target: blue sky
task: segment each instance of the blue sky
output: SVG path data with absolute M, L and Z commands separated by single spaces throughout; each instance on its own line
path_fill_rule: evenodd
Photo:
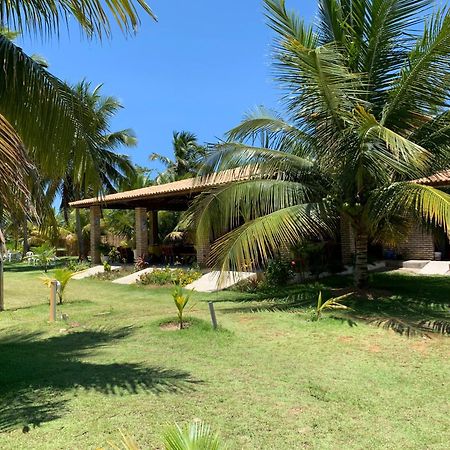
M 133 128 L 139 140 L 138 148 L 126 150 L 135 163 L 155 168 L 155 163 L 149 161 L 148 156 L 152 151 L 171 156 L 171 138 L 173 130 L 187 130 L 196 133 L 200 142 L 211 142 L 238 123 L 245 112 L 258 104 L 280 109 L 278 89 L 272 81 L 270 66 L 270 46 L 272 35 L 264 20 L 262 0 L 231 0 L 224 2 L 205 0 L 148 0 L 158 17 L 157 24 L 145 17 L 136 37 L 125 37 L 117 30 L 110 41 L 92 42 L 80 38 L 77 28 L 43 43 L 36 39 L 25 38 L 19 42 L 28 54 L 37 53 L 45 57 L 50 65 L 50 71 L 60 78 L 73 83 L 85 78 L 95 84 L 104 83 L 103 93 L 118 97 L 125 107 L 114 121 L 114 129 Z M 307 20 L 314 20 L 316 0 L 291 0 L 288 5 L 294 8 Z

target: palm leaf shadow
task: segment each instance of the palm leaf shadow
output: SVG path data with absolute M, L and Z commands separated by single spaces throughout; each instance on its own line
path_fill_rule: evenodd
M 64 415 L 69 401 L 64 393 L 78 389 L 100 392 L 105 395 L 122 395 L 144 393 L 152 393 L 157 395 L 165 393 L 181 393 L 195 389 L 195 385 L 202 382 L 192 378 L 188 372 L 155 366 L 127 363 L 100 364 L 87 362 L 86 358 L 95 350 L 99 350 L 102 346 L 111 345 L 127 337 L 131 332 L 130 327 L 115 330 L 82 331 L 43 339 L 41 333 L 24 333 L 19 332 L 0 338 L 0 409 L 2 413 L 0 417 L 0 431 L 7 431 L 19 426 L 29 425 L 38 426 L 42 423 L 54 420 Z

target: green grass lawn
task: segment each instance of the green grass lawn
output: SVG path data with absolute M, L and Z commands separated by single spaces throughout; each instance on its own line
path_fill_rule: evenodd
M 345 279 L 329 279 L 324 286 L 293 287 L 270 295 L 280 297 L 266 302 L 262 296 L 232 292 L 194 295 L 189 315 L 193 322 L 191 328 L 181 331 L 162 331 L 158 325 L 176 315 L 170 289 L 115 285 L 107 281 L 91 280 L 71 281 L 67 289 L 67 303 L 57 309 L 68 316 L 67 321 L 48 324 L 47 292 L 36 271 L 12 271 L 5 274 L 7 311 L 0 314 L 0 449 L 92 449 L 120 439 L 119 428 L 134 437 L 143 448 L 160 448 L 161 434 L 169 422 L 187 423 L 198 417 L 207 421 L 233 449 L 447 449 L 450 441 L 448 381 L 450 376 L 448 338 L 439 333 L 423 335 L 422 331 L 431 327 L 445 332 L 450 294 L 450 279 L 377 274 L 372 280 L 374 289 L 351 303 L 353 310 L 339 314 L 329 313 L 320 323 L 307 320 L 310 314 L 304 305 L 315 300 L 319 287 L 327 295 L 345 285 Z M 214 301 L 221 330 L 214 332 L 209 325 L 207 300 Z M 296 298 L 283 299 L 288 293 Z

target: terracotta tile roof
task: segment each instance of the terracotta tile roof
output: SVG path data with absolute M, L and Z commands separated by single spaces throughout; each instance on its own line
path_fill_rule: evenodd
M 101 205 L 106 207 L 110 204 L 139 200 L 173 197 L 198 193 L 208 188 L 214 187 L 229 183 L 233 181 L 241 181 L 251 178 L 251 168 L 239 168 L 226 170 L 209 175 L 198 177 L 190 178 L 160 185 L 156 185 L 147 187 L 108 195 L 101 197 L 96 197 L 75 201 L 68 204 L 72 207 L 81 208 L 86 208 L 95 205 Z
M 437 173 L 429 177 L 419 178 L 421 179 L 414 180 L 414 182 L 418 184 L 422 184 L 432 186 L 450 186 L 450 168 L 449 170 L 445 170 Z

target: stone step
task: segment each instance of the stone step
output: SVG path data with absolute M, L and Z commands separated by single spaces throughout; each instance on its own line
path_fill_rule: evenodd
M 249 280 L 257 277 L 257 274 L 253 272 L 243 272 L 227 271 L 222 273 L 218 271 L 213 271 L 204 275 L 200 278 L 189 285 L 185 286 L 185 289 L 198 291 L 199 292 L 214 292 L 228 288 L 244 280 Z
M 430 261 L 428 260 L 410 260 L 402 262 L 402 266 L 403 268 L 412 269 L 421 269 L 425 267 Z

